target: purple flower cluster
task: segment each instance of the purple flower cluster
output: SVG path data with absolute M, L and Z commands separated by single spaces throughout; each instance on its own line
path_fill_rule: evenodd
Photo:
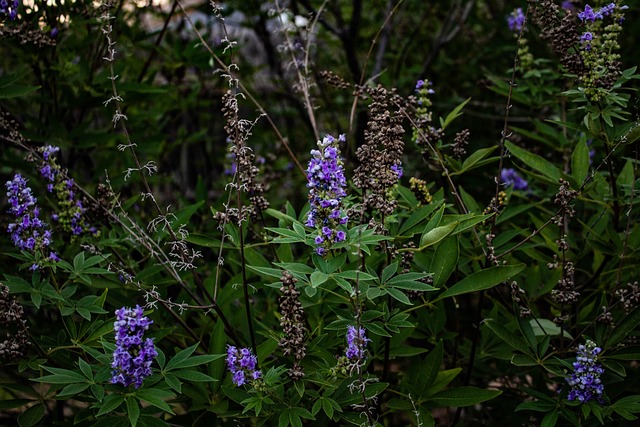
M 578 13 L 578 18 L 582 21 L 594 22 L 597 19 L 602 19 L 606 16 L 608 16 L 613 12 L 617 5 L 613 2 L 604 6 L 597 11 L 587 4 L 582 12 Z M 628 8 L 628 6 L 620 6 L 620 9 L 624 10 Z
M 525 16 L 523 12 L 522 8 L 517 8 L 511 12 L 507 19 L 509 29 L 513 32 L 520 32 L 524 26 L 525 20 Z
M 346 355 L 347 359 L 352 360 L 360 360 L 364 359 L 365 355 L 365 348 L 370 339 L 366 338 L 364 327 L 357 328 L 353 326 L 348 326 L 347 331 L 347 344 Z
M 327 135 L 322 141 L 318 141 L 318 149 L 311 150 L 312 157 L 308 166 L 307 173 L 310 207 L 306 223 L 307 227 L 315 227 L 319 232 L 314 241 L 317 246 L 316 253 L 324 256 L 334 243 L 343 242 L 346 238 L 346 233 L 338 229 L 338 225 L 345 225 L 348 220 L 348 216 L 342 212 L 342 200 L 345 196 L 346 179 L 344 173 L 343 162 L 341 158 L 338 143 L 346 141 L 344 135 L 340 135 L 337 141 L 332 135 Z
M 7 0 L 0 0 L 0 15 L 7 15 L 11 20 L 15 20 L 20 2 L 19 0 L 13 0 L 10 2 Z
M 39 252 L 52 261 L 59 261 L 59 258 L 55 252 L 47 250 L 51 240 L 51 233 L 46 223 L 39 218 L 39 209 L 37 205 L 37 199 L 33 196 L 31 188 L 27 186 L 27 180 L 20 174 L 16 174 L 13 180 L 6 182 L 7 195 L 10 206 L 9 212 L 16 217 L 16 221 L 9 224 L 7 231 L 10 233 L 13 244 L 20 249 L 35 252 Z M 38 264 L 34 264 L 31 268 L 34 270 L 38 268 Z
M 59 147 L 49 145 L 41 148 L 40 150 L 43 156 L 44 160 L 39 170 L 42 177 L 48 182 L 47 189 L 50 193 L 55 193 L 60 209 L 58 213 L 52 217 L 57 222 L 75 237 L 87 232 L 93 235 L 97 235 L 97 228 L 88 225 L 85 216 L 86 209 L 81 200 L 77 199 L 74 189 L 74 180 L 70 178 L 64 178 L 61 168 L 57 163 L 54 154 L 59 151 Z
M 579 346 L 575 363 L 573 363 L 574 371 L 571 376 L 566 379 L 567 383 L 572 387 L 567 397 L 570 400 L 577 400 L 581 402 L 587 402 L 595 398 L 600 401 L 602 400 L 602 395 L 604 387 L 599 377 L 604 373 L 603 367 L 597 362 L 598 356 L 602 351 L 592 340 L 587 340 L 585 344 Z
M 237 387 L 259 379 L 262 377 L 262 372 L 256 369 L 257 365 L 257 357 L 253 355 L 250 349 L 246 348 L 239 349 L 234 346 L 228 346 L 227 351 L 227 356 L 226 360 L 228 369 L 232 376 L 232 381 Z
M 144 379 L 152 374 L 151 362 L 158 355 L 152 338 L 143 338 L 145 332 L 153 322 L 143 315 L 143 309 L 137 305 L 133 308 L 122 307 L 115 312 L 117 318 L 113 325 L 116 337 L 116 348 L 113 355 L 111 383 L 119 383 L 126 387 L 132 384 L 137 388 L 141 386 Z
M 528 182 L 524 179 L 512 168 L 506 169 L 501 169 L 501 181 L 504 185 L 509 186 L 513 186 L 514 190 L 528 190 Z

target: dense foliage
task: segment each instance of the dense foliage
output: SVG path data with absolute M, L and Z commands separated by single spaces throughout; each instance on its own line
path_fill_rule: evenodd
M 0 203 L 0 363 L 0 423 L 22 425 L 134 426 L 265 425 L 565 426 L 636 425 L 639 412 L 640 238 L 638 203 L 640 123 L 637 108 L 637 6 L 631 2 L 456 0 L 434 2 L 305 0 L 261 1 L 0 1 L 0 176 L 7 192 Z

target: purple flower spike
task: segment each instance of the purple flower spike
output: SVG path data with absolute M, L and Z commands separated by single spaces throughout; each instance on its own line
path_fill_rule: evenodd
M 365 355 L 365 348 L 370 339 L 366 338 L 364 327 L 357 328 L 353 326 L 348 326 L 347 331 L 347 344 L 346 355 L 347 359 L 354 360 L 360 360 L 364 359 Z
M 119 383 L 126 387 L 133 384 L 136 389 L 140 387 L 144 379 L 152 374 L 151 363 L 157 355 L 153 339 L 143 337 L 145 332 L 153 322 L 143 315 L 143 309 L 137 305 L 134 309 L 123 307 L 115 312 L 117 317 L 114 323 L 114 329 L 116 336 L 116 348 L 113 355 L 111 383 Z
M 346 179 L 344 173 L 343 164 L 340 154 L 338 143 L 346 141 L 343 134 L 336 140 L 332 135 L 327 135 L 323 140 L 318 142 L 318 149 L 311 150 L 312 157 L 307 168 L 307 175 L 309 191 L 310 210 L 307 218 L 306 225 L 317 229 L 318 234 L 313 241 L 317 245 L 316 253 L 323 256 L 327 254 L 333 242 L 338 240 L 338 226 L 346 224 L 348 219 L 342 211 L 342 200 L 345 196 Z M 346 236 L 344 232 L 339 236 Z
M 585 344 L 579 346 L 575 363 L 573 363 L 574 371 L 565 381 L 572 387 L 567 397 L 570 400 L 577 400 L 583 403 L 588 402 L 594 398 L 602 403 L 602 395 L 604 387 L 599 377 L 604 373 L 604 369 L 600 363 L 596 363 L 601 350 L 592 340 L 587 340 Z
M 39 252 L 43 254 L 45 258 L 55 261 L 58 255 L 51 257 L 48 247 L 51 242 L 51 233 L 48 229 L 48 225 L 39 218 L 39 209 L 37 205 L 37 200 L 32 194 L 31 188 L 27 186 L 27 180 L 17 173 L 11 181 L 6 182 L 7 195 L 10 206 L 9 213 L 15 217 L 15 221 L 9 224 L 7 231 L 11 234 L 11 239 L 14 245 L 21 250 L 25 250 L 33 252 Z M 39 264 L 34 264 L 31 269 L 37 269 Z
M 246 348 L 239 349 L 234 346 L 227 346 L 227 356 L 226 360 L 228 369 L 232 376 L 232 382 L 238 387 L 253 381 L 260 379 L 262 375 L 261 371 L 256 369 L 258 361 L 256 356 L 253 355 L 250 349 Z

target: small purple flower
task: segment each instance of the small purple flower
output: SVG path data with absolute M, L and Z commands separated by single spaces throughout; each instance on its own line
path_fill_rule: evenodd
M 561 5 L 561 6 L 564 10 L 571 11 L 575 10 L 575 7 L 570 0 L 564 0 Z
M 507 169 L 501 169 L 501 180 L 504 185 L 509 186 L 513 186 L 514 190 L 528 190 L 528 182 L 521 177 L 513 168 L 509 168 Z
M 137 305 L 134 309 L 125 307 L 116 310 L 116 320 L 113 325 L 116 336 L 116 348 L 113 355 L 111 384 L 119 383 L 126 387 L 133 384 L 136 389 L 142 385 L 144 379 L 152 374 L 151 365 L 157 354 L 153 339 L 149 338 L 143 338 L 145 332 L 153 322 L 143 315 L 143 309 Z
M 399 180 L 403 175 L 403 169 L 401 165 L 399 164 L 395 164 L 391 166 L 391 170 L 397 174 Z
M 518 8 L 513 10 L 507 19 L 509 29 L 513 32 L 520 32 L 524 26 L 525 20 L 525 16 L 523 12 L 522 8 Z
M 261 371 L 256 369 L 257 365 L 257 357 L 253 355 L 250 349 L 246 348 L 239 349 L 234 346 L 227 346 L 227 356 L 226 360 L 228 369 L 232 376 L 232 382 L 237 386 L 241 386 L 248 383 L 251 380 L 259 380 L 262 376 Z
M 576 360 L 573 364 L 574 372 L 566 380 L 571 387 L 567 399 L 570 400 L 577 400 L 583 403 L 588 402 L 594 398 L 599 401 L 602 401 L 602 395 L 604 387 L 599 377 L 604 373 L 604 369 L 601 364 L 597 362 L 601 349 L 592 340 L 587 340 L 585 344 L 579 346 L 577 354 Z
M 347 344 L 346 355 L 347 359 L 353 360 L 354 359 L 358 361 L 364 359 L 365 355 L 365 350 L 367 343 L 371 341 L 370 339 L 366 338 L 365 331 L 363 327 L 357 328 L 353 326 L 347 326 Z
M 19 0 L 12 0 L 10 7 L 8 0 L 0 0 L 0 15 L 8 15 L 11 20 L 15 20 L 17 16 L 18 9 L 20 2 Z

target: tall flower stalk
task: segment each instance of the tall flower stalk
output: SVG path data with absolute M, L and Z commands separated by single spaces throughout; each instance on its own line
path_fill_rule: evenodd
M 345 136 L 341 134 L 337 140 L 330 134 L 317 143 L 318 148 L 311 151 L 312 156 L 307 169 L 310 209 L 307 220 L 306 225 L 310 227 L 315 227 L 318 233 L 314 240 L 317 254 L 325 256 L 334 244 L 346 240 L 346 233 L 338 227 L 347 224 L 349 218 L 343 211 L 343 199 L 346 195 L 346 179 L 344 173 L 343 163 L 338 146 L 339 142 L 345 142 Z
M 47 258 L 52 261 L 59 261 L 57 254 L 48 248 L 51 242 L 51 232 L 48 227 L 48 224 L 39 218 L 40 210 L 37 204 L 37 199 L 33 196 L 31 188 L 27 186 L 27 180 L 20 174 L 16 174 L 12 181 L 6 181 L 7 195 L 10 206 L 9 213 L 15 216 L 15 221 L 9 224 L 7 231 L 10 233 L 12 242 L 17 248 L 34 253 L 37 261 L 31 267 L 32 271 L 40 267 L 42 257 Z
M 116 311 L 117 318 L 113 325 L 116 336 L 116 348 L 113 354 L 111 383 L 119 383 L 126 387 L 133 384 L 135 388 L 139 388 L 145 378 L 152 374 L 151 363 L 157 355 L 153 339 L 144 337 L 145 332 L 153 322 L 143 315 L 143 309 L 139 306 L 132 308 L 123 307 Z

